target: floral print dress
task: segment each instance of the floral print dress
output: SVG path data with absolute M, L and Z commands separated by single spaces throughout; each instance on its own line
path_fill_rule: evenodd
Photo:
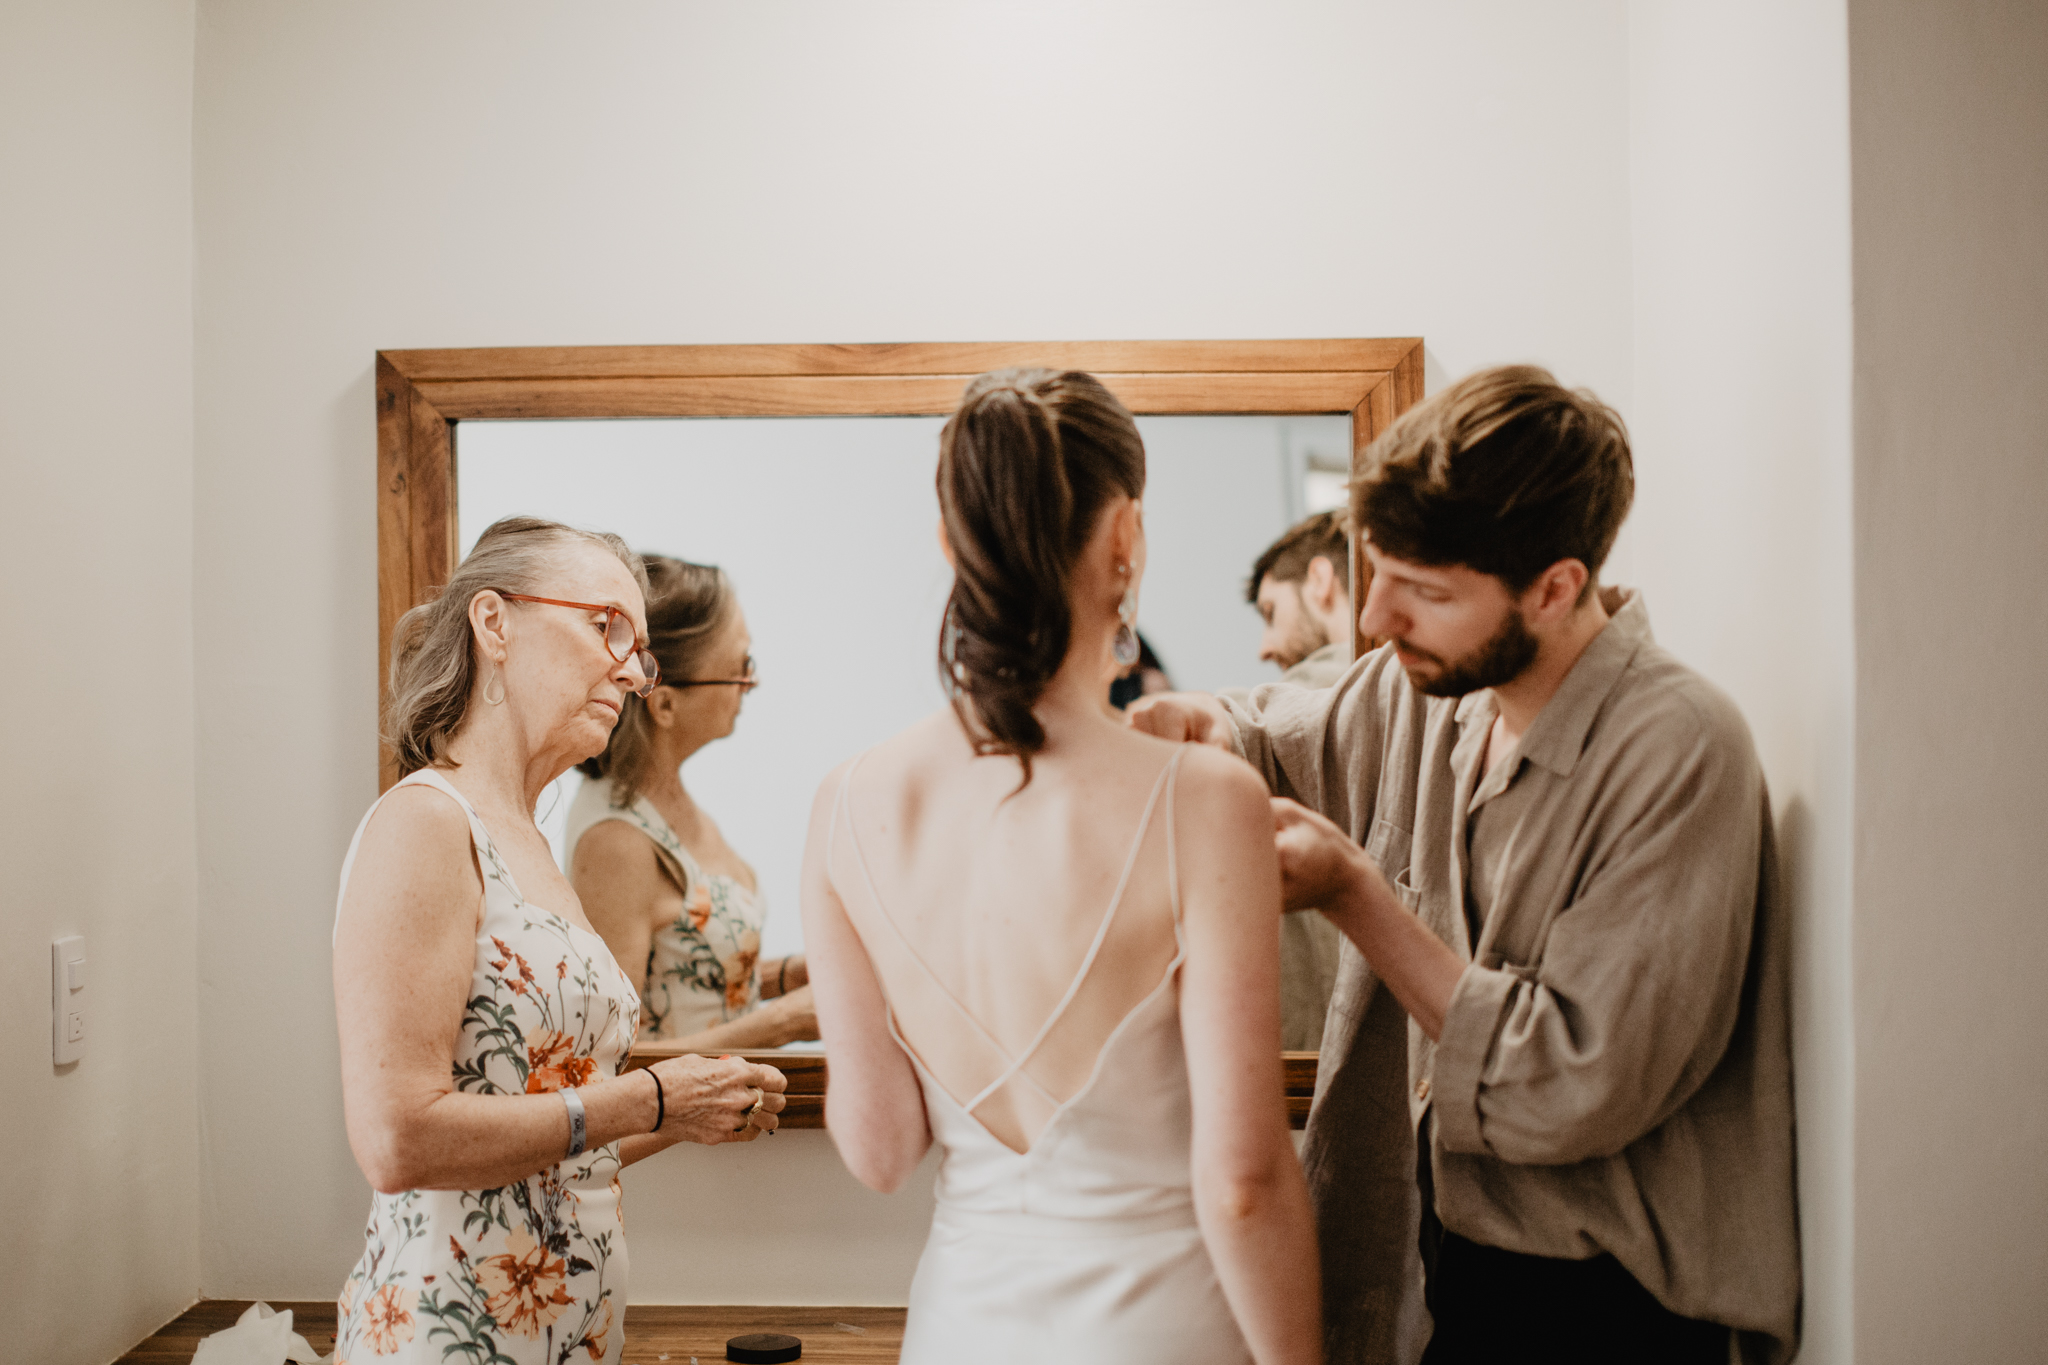
M 416 1190 L 374 1195 L 363 1254 L 339 1295 L 335 1365 L 446 1365 L 617 1365 L 622 1349 L 628 1263 L 622 1225 L 618 1153 L 615 1143 L 558 1163 L 518 1183 L 479 1191 Z M 524 900 L 475 811 L 439 773 L 422 769 L 397 785 L 429 785 L 452 796 L 466 812 L 484 882 L 484 910 L 452 1074 L 458 1091 L 482 1095 L 537 1094 L 615 1077 L 634 1039 L 640 1013 L 634 989 L 600 937 Z M 342 868 L 343 893 L 367 813 Z
M 568 858 L 573 862 L 575 843 L 588 828 L 604 820 L 619 820 L 640 831 L 655 844 L 661 863 L 684 894 L 681 914 L 654 932 L 640 990 L 646 1038 L 681 1038 L 742 1016 L 760 1005 L 757 965 L 766 903 L 733 876 L 706 874 L 651 802 L 642 795 L 628 807 L 613 806 L 610 779 L 586 779 L 573 802 L 567 830 Z

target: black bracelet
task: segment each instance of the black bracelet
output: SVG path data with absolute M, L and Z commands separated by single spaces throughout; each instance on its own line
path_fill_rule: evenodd
M 786 995 L 787 991 L 786 980 L 786 972 L 788 957 L 786 954 L 778 963 L 778 985 L 777 996 Z
M 657 1119 L 651 1133 L 658 1133 L 665 1120 L 665 1096 L 662 1085 L 658 1076 L 650 1065 L 646 1070 L 657 1086 Z

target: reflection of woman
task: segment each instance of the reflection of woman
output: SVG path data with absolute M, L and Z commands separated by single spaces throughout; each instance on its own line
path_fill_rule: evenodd
M 663 683 L 646 698 L 631 697 L 603 755 L 581 766 L 588 777 L 571 808 L 567 836 L 571 876 L 586 909 L 618 960 L 637 968 L 646 1036 L 680 1041 L 698 1050 L 769 1047 L 817 1037 L 804 959 L 799 955 L 759 962 L 760 935 L 766 912 L 755 875 L 683 785 L 680 767 L 705 745 L 733 733 L 745 694 L 755 685 L 746 621 L 727 577 L 718 569 L 649 554 L 641 560 L 649 579 L 649 648 L 661 667 Z
M 605 744 L 624 699 L 656 677 L 644 649 L 643 587 L 622 541 L 517 517 L 489 527 L 437 600 L 408 613 L 396 627 L 387 728 L 405 776 L 365 816 L 343 866 L 334 941 L 334 969 L 348 1138 L 375 1193 L 364 1252 L 340 1296 L 336 1357 L 426 1363 L 453 1359 L 556 1365 L 570 1357 L 615 1365 L 622 1349 L 627 1260 L 620 1217 L 618 1170 L 679 1141 L 747 1141 L 774 1127 L 784 1078 L 770 1067 L 690 1056 L 659 1061 L 647 1074 L 618 1076 L 640 1014 L 632 985 L 586 920 L 532 816 L 542 787 Z
M 1144 563 L 1144 450 L 1131 415 L 1090 375 L 1037 370 L 981 375 L 941 434 L 938 487 L 946 549 L 957 571 L 941 636 L 940 669 L 955 703 L 832 773 L 815 802 L 804 873 L 805 930 L 832 1063 L 829 1130 L 852 1172 L 876 1189 L 899 1185 L 935 1139 L 943 1149 L 932 1232 L 912 1286 L 902 1359 L 906 1364 L 1169 1361 L 1184 1365 L 1319 1361 L 1321 1336 L 1314 1227 L 1281 1100 L 1276 960 L 1280 886 L 1266 789 L 1246 765 L 1208 748 L 1164 744 L 1125 727 L 1103 703 L 1116 641 L 1130 625 Z

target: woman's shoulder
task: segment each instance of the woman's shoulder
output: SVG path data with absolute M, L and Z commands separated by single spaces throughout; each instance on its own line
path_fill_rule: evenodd
M 845 758 L 828 772 L 819 785 L 819 800 L 833 799 L 857 769 L 871 779 L 887 782 L 929 770 L 932 764 L 962 763 L 975 757 L 961 730 L 957 719 L 949 709 L 939 709 L 868 748 Z
M 571 864 L 580 866 L 593 859 L 610 864 L 630 855 L 647 854 L 647 863 L 652 866 L 657 845 L 644 831 L 622 820 L 608 819 L 592 825 L 583 831 L 571 849 Z
M 466 875 L 474 870 L 473 833 L 469 812 L 457 796 L 440 782 L 407 780 L 387 791 L 368 813 L 350 864 L 356 869 L 391 864 L 403 865 L 412 875 Z
M 1159 757 L 1178 766 L 1173 781 L 1174 805 L 1182 821 L 1211 819 L 1236 824 L 1250 818 L 1269 819 L 1269 791 L 1256 771 L 1235 755 L 1205 744 L 1179 743 L 1133 732 L 1133 737 L 1147 746 L 1164 752 Z
M 1234 754 L 1211 745 L 1166 739 L 1127 727 L 1121 733 L 1120 743 L 1135 765 L 1149 770 L 1161 763 L 1178 763 L 1175 785 L 1181 792 L 1193 787 L 1265 793 L 1265 786 L 1254 769 Z
M 389 836 L 410 834 L 441 843 L 458 833 L 466 844 L 471 832 L 471 819 L 468 807 L 444 780 L 404 780 L 388 790 L 376 804 L 369 818 L 366 835 L 382 827 Z
M 609 778 L 585 778 L 571 802 L 565 830 L 565 845 L 571 853 L 588 837 L 612 843 L 647 840 L 661 846 L 665 836 L 674 837 L 666 821 L 645 794 L 623 804 L 618 801 L 618 790 Z

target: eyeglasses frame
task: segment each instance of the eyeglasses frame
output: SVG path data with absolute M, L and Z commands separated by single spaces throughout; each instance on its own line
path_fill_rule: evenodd
M 694 687 L 731 685 L 740 687 L 747 692 L 760 686 L 757 664 L 750 654 L 745 661 L 747 675 L 741 678 L 705 679 L 691 679 L 676 681 L 663 680 L 659 685 L 678 689 Z
M 636 641 L 626 657 L 622 657 L 613 652 L 609 637 L 612 618 L 626 616 L 622 609 L 609 604 L 584 603 L 511 592 L 500 589 L 489 589 L 506 600 L 559 606 L 576 609 L 605 613 L 603 637 L 608 656 L 621 665 L 642 656 L 654 663 L 651 676 L 645 664 L 640 665 L 646 687 L 632 689 L 634 695 L 645 699 L 658 687 L 663 685 L 658 662 L 650 650 L 640 647 Z

